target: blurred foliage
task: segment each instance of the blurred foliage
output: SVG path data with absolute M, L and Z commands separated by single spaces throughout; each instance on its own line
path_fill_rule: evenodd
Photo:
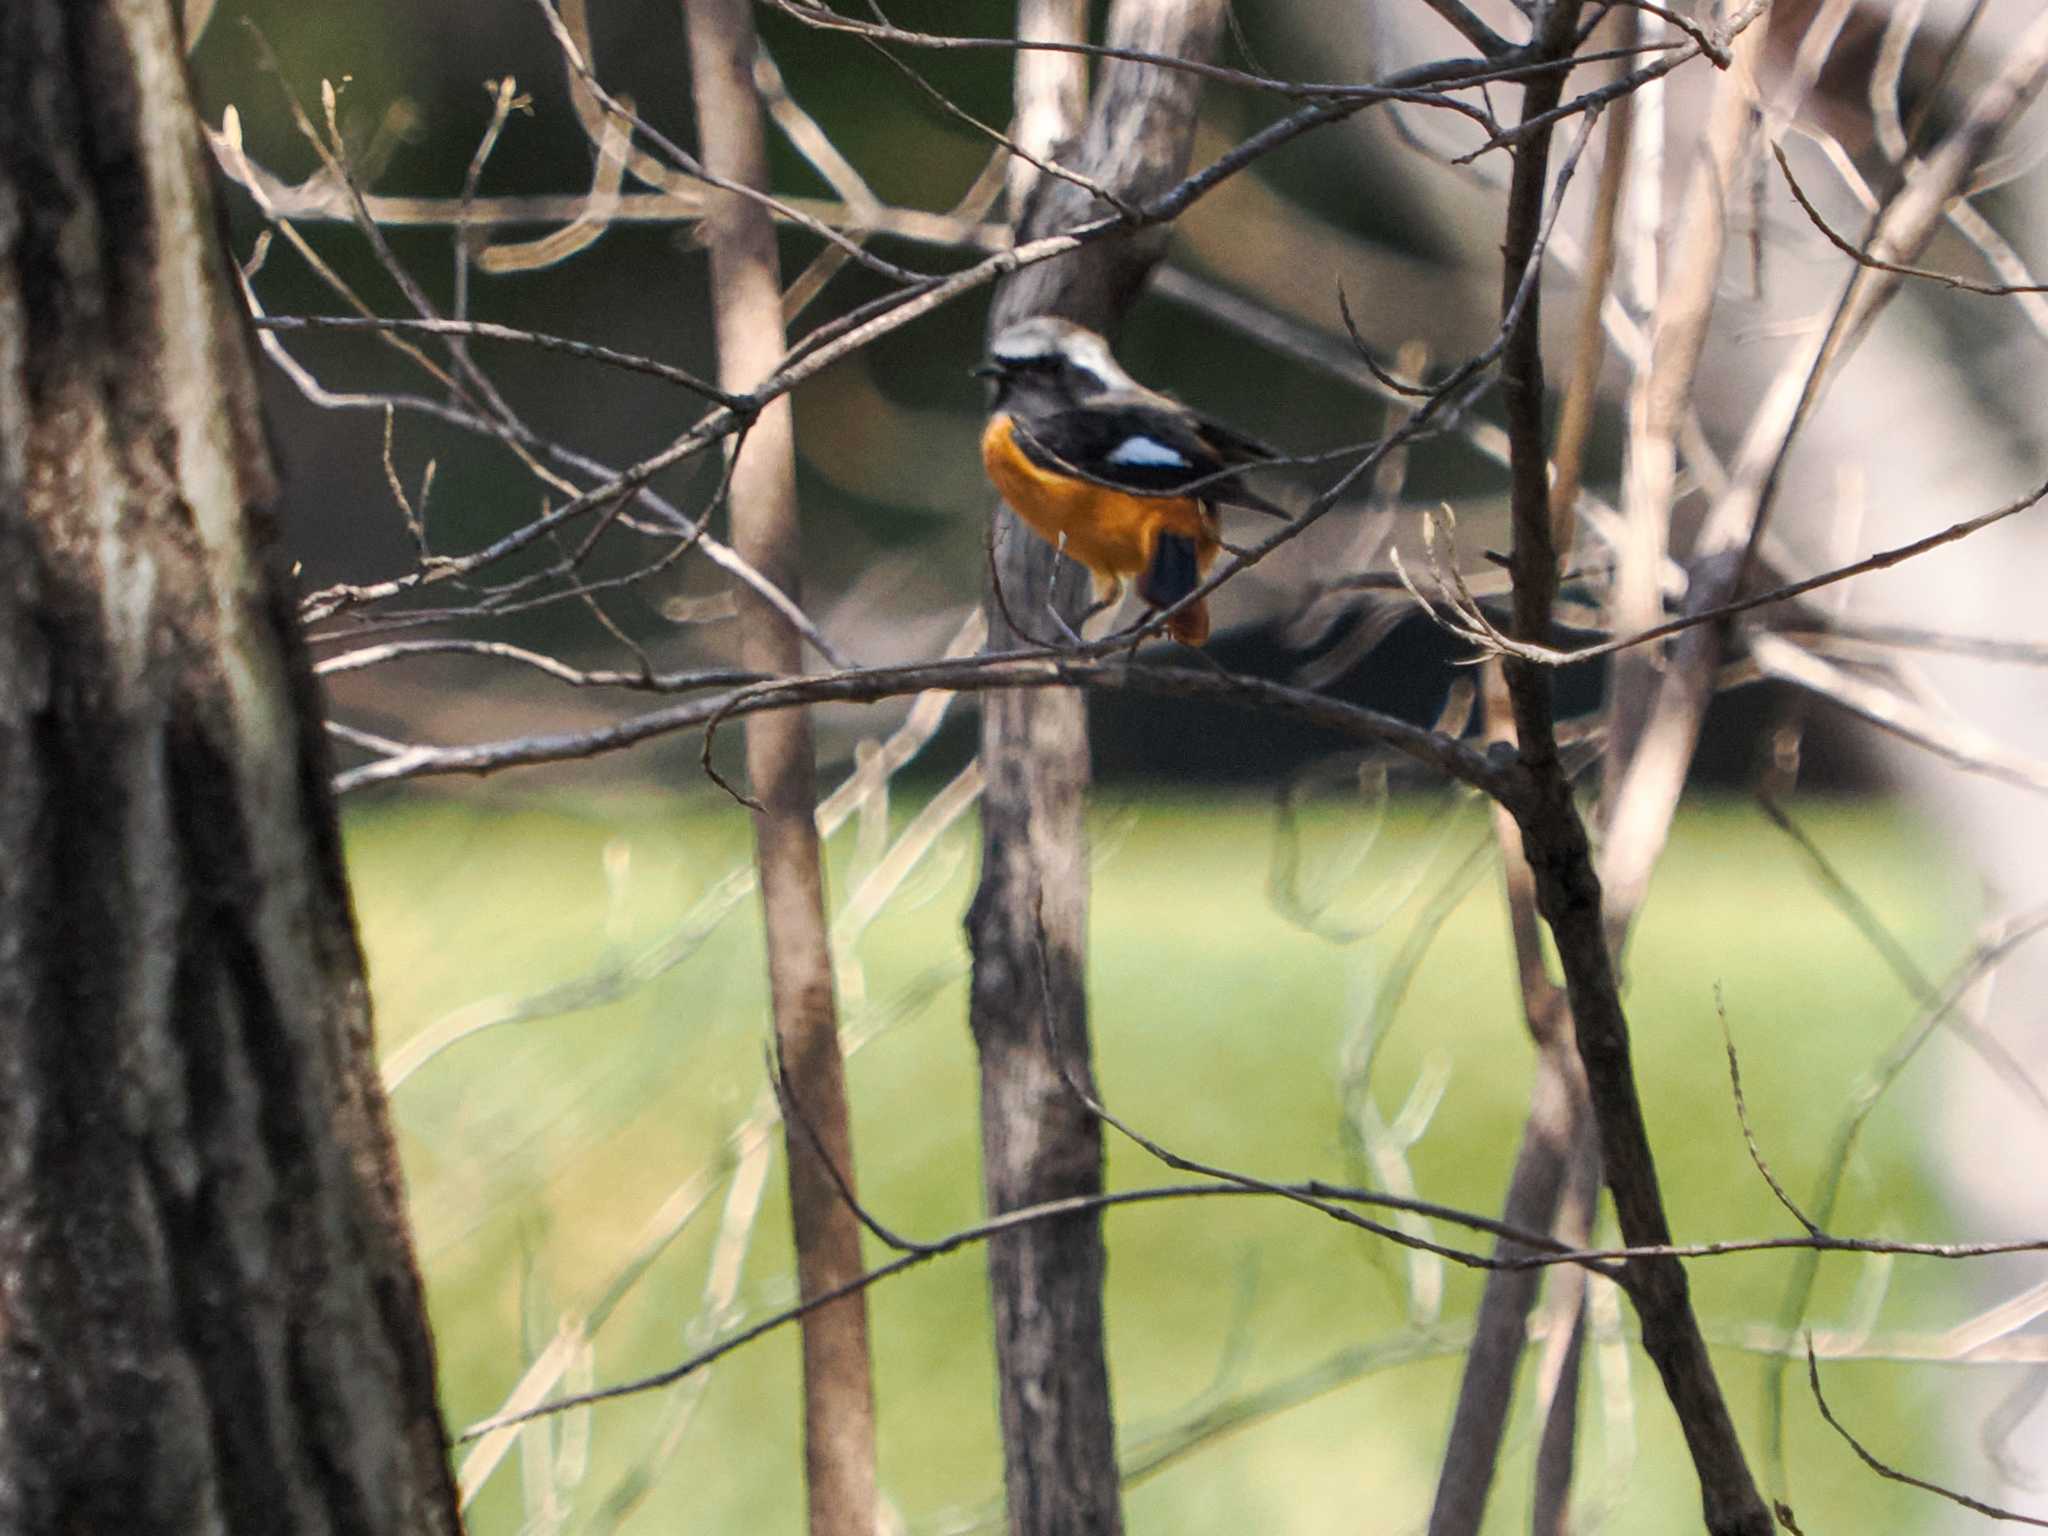
M 1286 833 L 1274 810 L 1249 799 L 1113 800 L 1097 810 L 1091 1017 L 1107 1103 L 1174 1149 L 1273 1178 L 1357 1179 L 1337 1071 L 1361 1028 L 1384 1028 L 1370 1096 L 1389 1121 L 1420 1084 L 1444 1092 L 1408 1162 L 1423 1196 L 1492 1211 L 1525 1107 L 1527 1056 L 1491 864 L 1446 883 L 1485 833 L 1482 813 L 1332 789 L 1297 798 Z M 494 1410 L 558 1315 L 590 1308 L 663 1198 L 727 1160 L 726 1136 L 761 1100 L 766 1019 L 756 906 L 750 896 L 680 962 L 600 1007 L 511 1023 L 457 1044 L 407 1079 L 395 1099 L 454 1426 Z M 1171 1447 L 1190 1416 L 1262 1391 L 1308 1400 L 1169 1464 L 1130 1490 L 1132 1531 L 1322 1532 L 1352 1522 L 1365 1495 L 1382 1530 L 1414 1527 L 1426 1509 L 1478 1275 L 1449 1269 L 1440 1332 L 1406 1337 L 1408 1260 L 1390 1245 L 1276 1201 L 1228 1199 L 1127 1207 L 1108 1216 L 1112 1366 L 1127 1458 Z M 1715 991 L 1725 998 L 1755 1132 L 1780 1179 L 1805 1194 L 1847 1089 L 1914 1010 L 1809 880 L 1797 852 L 1748 807 L 1730 802 L 1684 818 L 1629 956 L 1638 1069 L 1680 1239 L 1775 1234 L 1790 1224 L 1750 1169 L 1729 1094 Z M 744 814 L 710 795 L 681 802 L 424 800 L 354 812 L 349 844 L 386 1058 L 449 1013 L 616 971 L 663 940 L 748 857 Z M 974 866 L 971 817 L 861 937 L 847 1027 L 876 1033 L 850 1062 L 863 1191 L 885 1222 L 927 1239 L 978 1219 L 976 1094 L 958 921 Z M 643 1525 L 709 1531 L 794 1530 L 801 1502 L 795 1332 L 782 1331 L 717 1365 L 670 1461 L 649 1450 L 667 1394 L 607 1404 L 588 1414 L 589 1468 L 568 1488 L 569 1530 L 587 1529 L 622 1479 L 648 1479 Z M 947 1512 L 984 1512 L 1001 1488 L 982 1256 L 973 1248 L 888 1282 L 872 1293 L 885 1487 L 914 1532 L 955 1529 Z M 1798 812 L 1876 912 L 1938 974 L 1962 939 L 1954 895 L 1928 879 L 1929 849 L 1912 825 L 1873 807 L 1808 805 Z M 1582 1458 L 1587 1496 L 1616 1530 L 1683 1529 L 1695 1510 L 1693 1477 L 1653 1372 L 1635 1355 L 1628 1380 L 1640 1457 L 1614 1482 L 1615 1428 L 1589 1379 Z M 694 1218 L 613 1314 L 588 1367 L 602 1384 L 668 1365 L 707 1338 L 699 1304 L 726 1189 L 714 1180 Z M 1854 1163 L 1837 1230 L 1935 1239 L 1955 1235 L 1917 1151 L 1917 1071 L 1879 1111 Z M 1872 1478 L 1820 1422 L 1794 1380 L 1792 1500 L 1810 1529 L 1934 1529 L 1928 1500 Z M 1934 1427 L 1956 1413 L 1957 1380 L 1923 1367 L 1833 1365 L 1830 1401 L 1871 1444 L 1937 1476 Z M 1323 886 L 1337 913 L 1370 907 L 1376 932 L 1333 943 L 1284 918 L 1265 896 L 1263 871 L 1284 869 L 1291 837 L 1349 870 Z M 1790 1259 L 1753 1255 L 1697 1263 L 1694 1289 L 1713 1336 L 1774 1315 Z M 1944 1327 L 1962 1312 L 1970 1281 L 1956 1265 L 1898 1260 L 1879 1330 Z M 771 1170 L 735 1301 L 749 1319 L 791 1299 L 780 1164 Z M 1452 901 L 1392 1020 L 1369 1015 L 1415 926 L 1440 890 Z M 1490 1529 L 1522 1528 L 1533 1436 L 1523 1396 Z M 516 1531 L 530 1512 L 508 1467 L 474 1511 L 477 1536 Z M 1826 1260 L 1813 1321 L 1839 1326 L 1869 1266 Z M 1755 1446 L 1761 1369 L 1754 1357 L 1722 1349 L 1730 1399 Z M 1175 1177 L 1112 1135 L 1110 1186 L 1173 1182 Z M 832 888 L 844 896 L 870 853 L 851 828 L 833 846 Z M 1385 1368 L 1358 1376 L 1389 1336 L 1402 1344 Z

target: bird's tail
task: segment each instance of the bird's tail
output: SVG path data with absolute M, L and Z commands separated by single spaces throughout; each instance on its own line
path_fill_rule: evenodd
M 1204 644 L 1210 633 L 1210 619 L 1205 599 L 1191 604 L 1168 620 L 1166 633 L 1179 643 L 1193 647 Z
M 1140 597 L 1153 609 L 1164 609 L 1180 601 L 1195 590 L 1201 580 L 1200 559 L 1195 541 L 1187 536 L 1163 531 L 1158 535 L 1150 561 L 1136 582 Z M 1168 621 L 1168 633 L 1183 644 L 1198 645 L 1206 640 L 1211 627 L 1205 602 L 1192 603 Z

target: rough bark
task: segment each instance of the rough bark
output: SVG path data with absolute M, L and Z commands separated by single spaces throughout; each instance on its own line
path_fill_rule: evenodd
M 814 747 L 808 710 L 792 709 L 755 715 L 746 720 L 746 746 L 776 1043 L 799 1123 L 786 1123 L 787 1164 L 800 1293 L 806 1298 L 837 1288 L 862 1273 L 861 1228 L 832 1171 L 852 1186 L 854 1167 L 843 1058 L 839 1038 L 817 831 Z M 875 1425 L 865 1296 L 857 1292 L 807 1315 L 802 1322 L 805 1462 L 811 1536 L 872 1536 L 876 1528 Z M 756 201 L 706 189 L 706 221 L 721 385 L 736 393 L 751 389 L 772 372 L 784 349 L 779 266 L 772 216 Z M 708 170 L 738 185 L 767 187 L 767 149 L 752 71 L 756 40 L 748 0 L 690 0 L 685 9 L 701 152 Z M 800 600 L 800 544 L 790 403 L 786 395 L 763 409 L 739 447 L 729 489 L 734 551 L 795 602 Z M 765 599 L 743 587 L 738 592 L 743 667 L 790 676 L 802 671 L 802 637 Z
M 0 819 L 0 1530 L 24 1531 L 423 1533 L 459 1529 L 435 1399 L 435 1371 L 384 1106 L 373 1069 L 366 993 L 336 832 L 322 728 L 267 505 L 273 490 L 245 337 L 210 202 L 173 22 L 165 0 L 12 0 L 0 10 Z
M 1092 1081 L 1084 980 L 1088 884 L 1084 813 L 1089 764 L 1084 703 L 1074 689 L 1046 689 L 991 695 L 982 704 L 983 868 L 967 921 L 974 959 L 970 1020 L 980 1054 L 985 1189 L 990 1213 L 1101 1190 L 1101 1128 L 1066 1083 Z M 1099 1218 L 1092 1214 L 1022 1228 L 990 1243 L 989 1263 L 997 1346 L 1009 1527 L 1018 1536 L 1120 1532 L 1122 1520 L 1101 1300 L 1105 1264 Z M 1143 198 L 1178 181 L 1191 151 L 1198 82 L 1189 75 L 1116 60 L 1104 66 L 1087 122 L 1068 163 L 1124 197 Z M 1016 275 L 996 297 L 992 329 L 1026 314 L 1055 311 L 1111 333 L 1158 257 L 1163 230 L 1103 242 Z M 1054 568 L 1050 550 L 998 507 L 994 535 L 989 646 L 1000 650 L 1018 642 L 1017 630 L 1050 631 L 1042 611 Z M 1222 23 L 1220 0 L 1121 0 L 1109 22 L 1110 43 L 1162 53 L 1206 57 Z M 1041 176 L 1020 219 L 1019 242 L 1106 212 L 1093 196 L 1069 182 Z M 1068 618 L 1077 613 L 1082 583 L 1071 566 L 1057 598 Z

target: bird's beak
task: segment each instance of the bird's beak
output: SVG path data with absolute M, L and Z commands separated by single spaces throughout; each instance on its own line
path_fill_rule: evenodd
M 1001 377 L 1004 371 L 1000 365 L 992 361 L 983 361 L 969 370 L 970 376 L 979 379 L 992 379 Z

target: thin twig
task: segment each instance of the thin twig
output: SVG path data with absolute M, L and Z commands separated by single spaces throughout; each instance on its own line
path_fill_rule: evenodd
M 736 411 L 752 410 L 751 402 L 744 397 L 729 393 L 687 371 L 658 360 L 594 344 L 496 323 L 430 318 L 394 318 L 378 316 L 266 315 L 251 317 L 256 329 L 284 333 L 321 330 L 408 333 L 485 338 L 553 351 L 656 377 Z
M 406 778 L 461 773 L 486 773 L 512 767 L 586 758 L 621 749 L 658 736 L 764 711 L 822 702 L 869 702 L 935 688 L 964 691 L 1069 686 L 1101 687 L 1209 698 L 1290 717 L 1348 738 L 1390 745 L 1437 771 L 1470 784 L 1509 804 L 1520 799 L 1520 780 L 1503 765 L 1468 746 L 1396 718 L 1301 689 L 1241 675 L 1030 651 L 1012 651 L 967 658 L 774 679 L 710 699 L 676 705 L 584 731 L 546 733 L 464 746 L 422 746 L 336 775 L 339 793 Z
M 1741 1082 L 1739 1061 L 1729 1024 L 1721 989 L 1718 982 L 1715 987 L 1715 1002 L 1717 1017 L 1721 1025 L 1728 1064 L 1731 1092 L 1739 1123 L 1752 1163 L 1778 1201 L 1810 1235 L 1821 1236 L 1821 1230 L 1799 1207 L 1772 1172 L 1760 1149 L 1751 1124 Z
M 1577 664 L 1640 646 L 1760 608 L 1781 603 L 1861 575 L 1897 566 L 1945 545 L 1952 544 L 2034 507 L 2048 497 L 2048 480 L 2004 506 L 1958 521 L 1936 532 L 1817 575 L 1685 615 L 1630 634 L 1574 650 L 1564 650 L 1517 641 L 1488 642 L 1489 648 L 1497 648 L 1523 662 L 1550 667 Z
M 1894 1468 L 1874 1455 L 1843 1425 L 1830 1408 L 1822 1392 L 1815 1354 L 1809 1339 L 1806 1352 L 1811 1391 L 1820 1414 L 1869 1468 L 1883 1478 L 1934 1494 L 1971 1511 L 1997 1520 L 2039 1528 L 2048 1528 L 2048 1519 L 2039 1518 L 1994 1505 Z
M 1883 260 L 1858 247 L 1835 230 L 1811 201 L 1793 173 L 1781 144 L 1773 142 L 1770 148 L 1791 194 L 1816 229 L 1837 249 L 1863 267 L 1897 276 L 1929 281 L 1954 290 L 1988 296 L 2006 296 L 2048 293 L 2048 284 L 1993 284 L 1931 269 Z

